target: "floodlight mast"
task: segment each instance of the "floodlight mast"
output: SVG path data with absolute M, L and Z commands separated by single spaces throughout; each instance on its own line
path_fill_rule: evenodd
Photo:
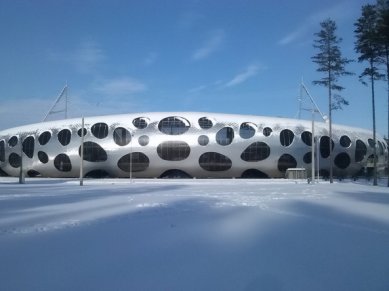
M 68 89 L 68 85 L 66 84 L 57 98 L 55 102 L 46 115 L 42 121 L 46 121 L 49 115 L 62 112 L 65 112 L 65 119 L 67 119 L 67 113 L 68 107 L 67 109 L 68 97 L 68 92 L 67 94 Z M 63 97 L 65 97 L 65 109 L 61 110 L 56 110 L 58 111 L 53 110 Z
M 318 106 L 314 100 L 312 96 L 309 92 L 303 81 L 301 81 L 301 87 L 306 93 L 310 99 L 310 100 L 312 104 L 315 108 L 314 110 L 319 113 L 324 122 L 326 122 L 328 121 L 328 117 L 321 112 Z

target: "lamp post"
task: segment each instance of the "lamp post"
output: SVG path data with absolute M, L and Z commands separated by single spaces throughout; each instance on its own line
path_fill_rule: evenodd
M 80 164 L 80 186 L 83 186 L 83 174 L 84 156 L 84 117 L 82 117 L 82 121 L 81 138 L 80 155 L 81 159 Z
M 25 182 L 25 177 L 23 169 L 23 145 L 22 138 L 20 138 L 20 165 L 19 180 L 19 184 L 24 184 Z

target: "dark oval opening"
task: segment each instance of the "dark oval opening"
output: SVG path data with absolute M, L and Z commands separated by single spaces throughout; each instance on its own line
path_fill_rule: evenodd
M 40 145 L 44 145 L 48 143 L 50 141 L 51 137 L 51 132 L 47 131 L 46 131 L 42 133 L 41 133 L 38 138 L 38 141 Z
M 160 178 L 171 179 L 190 179 L 193 177 L 184 171 L 177 169 L 171 169 L 166 171 L 160 175 Z
M 108 136 L 108 125 L 105 123 L 96 123 L 91 127 L 91 131 L 94 136 L 99 139 L 102 139 Z
M 58 134 L 58 139 L 60 143 L 64 146 L 68 145 L 70 143 L 71 137 L 71 131 L 68 129 L 62 129 Z
M 216 137 L 216 142 L 220 145 L 225 146 L 231 144 L 234 138 L 234 130 L 230 127 L 224 127 L 217 132 Z
M 133 152 L 135 153 L 130 153 L 120 158 L 117 164 L 120 169 L 126 172 L 138 172 L 146 170 L 149 166 L 149 158 L 144 154 L 140 152 Z
M 179 141 L 168 141 L 160 144 L 157 148 L 157 152 L 160 158 L 164 160 L 171 161 L 180 161 L 186 159 L 190 154 L 190 149 L 189 145 L 185 142 Z
M 241 178 L 250 179 L 265 179 L 269 178 L 269 176 L 263 172 L 257 169 L 250 169 L 246 170 L 242 173 Z
M 54 160 L 54 165 L 56 169 L 63 172 L 67 172 L 71 171 L 72 167 L 70 159 L 66 154 L 60 154 L 56 156 Z
M 199 159 L 199 164 L 202 169 L 209 171 L 224 171 L 229 170 L 232 166 L 232 161 L 227 157 L 226 156 L 219 153 L 213 152 L 209 152 L 202 154 Z
M 105 150 L 98 144 L 93 142 L 87 141 L 88 142 L 84 142 L 83 151 L 83 160 L 85 160 L 91 162 L 102 162 L 107 160 L 107 154 Z M 79 156 L 81 156 L 81 145 L 79 148 Z
M 296 168 L 297 164 L 297 163 L 296 159 L 292 156 L 288 154 L 284 154 L 279 158 L 278 163 L 278 167 L 279 171 L 285 173 L 287 169 L 292 168 Z
M 262 142 L 255 142 L 247 147 L 241 155 L 241 159 L 248 162 L 255 162 L 263 160 L 269 157 L 270 155 L 270 148 L 266 143 Z

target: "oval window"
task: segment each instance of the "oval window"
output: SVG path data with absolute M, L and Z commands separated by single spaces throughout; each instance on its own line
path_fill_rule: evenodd
M 232 161 L 227 157 L 226 156 L 219 153 L 213 152 L 209 152 L 202 154 L 199 159 L 199 163 L 200 167 L 207 171 L 224 171 L 229 170 L 232 166 Z
M 168 117 L 161 120 L 158 125 L 159 130 L 163 133 L 170 135 L 180 135 L 186 132 L 187 132 L 190 127 L 190 122 L 185 119 L 181 117 Z
M 98 144 L 93 142 L 88 141 L 83 143 L 83 160 L 85 160 L 91 162 L 99 162 L 106 161 L 107 159 L 107 154 L 105 150 Z M 79 148 L 79 156 L 81 156 L 81 145 Z
M 178 141 L 168 141 L 160 144 L 157 148 L 157 152 L 160 158 L 164 160 L 171 161 L 180 161 L 185 159 L 189 156 L 190 152 L 190 148 L 188 144 L 186 142 Z
M 40 145 L 44 145 L 48 143 L 51 138 L 51 132 L 47 131 L 46 131 L 42 133 L 41 133 L 38 138 L 38 141 Z
M 199 126 L 203 129 L 209 129 L 213 127 L 213 121 L 206 117 L 203 117 L 198 120 Z
M 126 155 L 119 159 L 118 163 L 117 164 L 120 169 L 126 172 L 138 172 L 146 170 L 149 166 L 149 158 L 144 154 L 140 152 L 135 152 Z
M 60 143 L 64 146 L 68 145 L 70 143 L 71 137 L 71 131 L 68 129 L 62 129 L 58 134 L 58 139 Z
M 131 133 L 126 129 L 122 127 L 119 127 L 115 129 L 113 133 L 113 138 L 115 143 L 120 146 L 124 146 L 131 142 Z
M 292 144 L 294 138 L 294 134 L 291 130 L 287 129 L 285 129 L 280 132 L 280 141 L 281 145 L 286 147 Z
M 34 143 L 35 141 L 33 136 L 29 136 L 23 141 L 22 145 L 23 151 L 26 155 L 27 157 L 32 158 L 33 158 L 34 150 Z
M 102 139 L 108 136 L 108 125 L 105 123 L 96 123 L 91 127 L 91 131 L 94 136 L 99 139 Z
M 241 159 L 248 162 L 255 162 L 263 160 L 269 157 L 270 153 L 270 148 L 266 143 L 262 142 L 256 142 L 247 147 L 241 155 Z
M 304 131 L 301 135 L 301 140 L 308 146 L 312 146 L 312 133 L 308 131 Z
M 230 127 L 224 127 L 217 132 L 216 137 L 216 142 L 221 145 L 224 146 L 231 144 L 234 138 L 234 130 Z
M 67 172 L 71 171 L 72 167 L 70 159 L 66 154 L 60 154 L 56 156 L 54 160 L 54 165 L 56 169 L 63 172 Z
M 245 122 L 246 123 L 242 123 L 239 130 L 239 135 L 244 139 L 248 139 L 254 136 L 256 131 L 256 127 L 255 125 L 251 123 Z
M 147 127 L 148 125 L 148 119 L 144 117 L 137 117 L 139 118 L 135 118 L 132 122 L 135 127 L 139 129 L 143 129 Z

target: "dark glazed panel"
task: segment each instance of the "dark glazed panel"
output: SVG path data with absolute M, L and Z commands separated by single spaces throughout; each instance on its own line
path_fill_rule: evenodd
M 221 145 L 224 146 L 231 144 L 234 138 L 234 130 L 230 127 L 224 127 L 217 132 L 216 137 L 216 142 Z
M 159 130 L 163 133 L 170 135 L 180 135 L 186 132 L 187 132 L 190 127 L 190 123 L 185 119 L 181 117 L 171 116 L 173 117 L 168 117 L 161 120 L 158 125 Z
M 294 139 L 294 134 L 291 130 L 287 129 L 285 129 L 280 132 L 280 141 L 281 145 L 286 147 L 292 144 L 292 143 Z
M 254 136 L 256 131 L 256 129 L 254 125 L 248 122 L 244 122 L 246 123 L 242 123 L 240 127 L 239 134 L 243 139 L 248 139 Z
M 266 143 L 262 142 L 256 142 L 247 147 L 241 155 L 241 159 L 248 162 L 255 162 L 263 160 L 269 157 L 270 153 L 270 148 Z
M 198 120 L 199 126 L 203 129 L 209 129 L 213 127 L 213 121 L 206 117 L 203 117 Z
M 58 134 L 58 139 L 60 143 L 64 146 L 68 145 L 70 143 L 71 137 L 71 131 L 68 129 L 62 129 Z
M 38 141 L 40 145 L 44 145 L 48 143 L 51 138 L 51 133 L 48 131 L 44 131 L 46 132 L 41 133 L 38 138 Z
M 91 162 L 102 162 L 107 160 L 107 154 L 105 150 L 98 144 L 93 142 L 87 141 L 88 142 L 84 142 L 83 151 L 83 160 L 85 160 Z M 79 148 L 79 154 L 81 157 L 81 145 Z
M 189 145 L 185 142 L 179 141 L 168 141 L 160 144 L 157 148 L 157 152 L 160 158 L 164 160 L 171 161 L 180 161 L 185 159 L 188 158 L 188 157 L 190 153 L 190 149 Z
M 203 154 L 202 154 L 199 159 L 199 164 L 202 169 L 209 171 L 225 171 L 231 168 L 232 164 L 231 160 L 227 157 L 219 153 L 213 152 L 208 152 Z
M 27 157 L 32 158 L 33 158 L 34 150 L 35 141 L 34 137 L 30 136 L 29 136 L 23 141 L 22 145 L 23 151 L 26 155 Z
M 71 171 L 72 167 L 70 159 L 66 154 L 60 154 L 56 156 L 54 160 L 54 165 L 56 169 L 63 172 L 67 172 Z
M 103 139 L 103 138 L 107 137 L 108 133 L 108 125 L 105 123 L 96 123 L 91 127 L 91 131 L 94 136 L 99 139 Z
M 135 152 L 126 155 L 119 159 L 118 163 L 117 164 L 120 169 L 126 172 L 138 172 L 146 170 L 149 166 L 149 158 L 144 154 L 140 152 Z
M 126 129 L 122 127 L 118 127 L 114 130 L 113 134 L 113 138 L 115 143 L 120 146 L 124 146 L 131 142 L 131 133 Z
M 279 171 L 285 173 L 287 169 L 291 168 L 295 168 L 297 165 L 296 159 L 292 156 L 288 154 L 284 154 L 279 158 L 278 163 L 278 167 Z

